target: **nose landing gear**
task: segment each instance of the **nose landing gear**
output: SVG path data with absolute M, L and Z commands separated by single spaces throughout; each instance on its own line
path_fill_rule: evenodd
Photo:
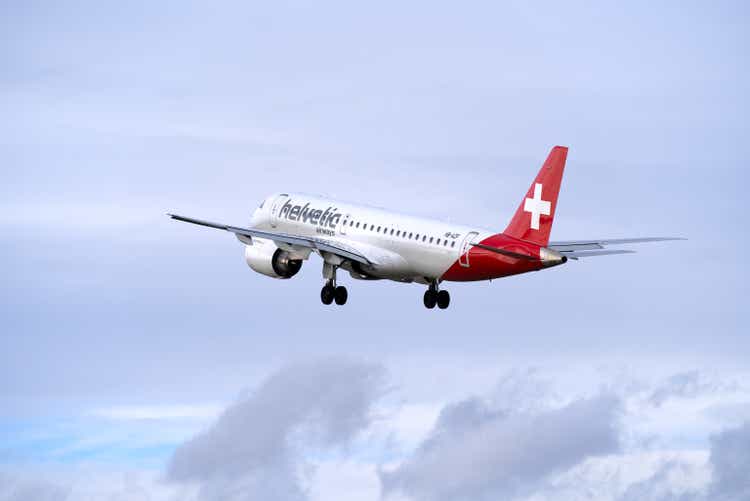
M 448 290 L 439 290 L 437 282 L 433 282 L 425 293 L 423 300 L 425 307 L 432 310 L 437 305 L 441 309 L 446 309 L 450 303 L 450 296 Z

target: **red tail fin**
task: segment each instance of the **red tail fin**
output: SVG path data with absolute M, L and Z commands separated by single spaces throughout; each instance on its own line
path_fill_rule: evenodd
M 555 146 L 551 151 L 544 164 L 526 194 L 513 218 L 504 232 L 506 235 L 544 246 L 548 244 L 564 168 L 568 150 L 565 146 Z

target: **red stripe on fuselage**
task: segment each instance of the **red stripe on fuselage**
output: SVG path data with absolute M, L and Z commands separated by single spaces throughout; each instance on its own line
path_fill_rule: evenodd
M 489 237 L 480 242 L 481 244 L 531 256 L 538 259 L 528 260 L 501 255 L 490 250 L 472 246 L 468 252 L 468 268 L 460 263 L 465 261 L 466 255 L 457 261 L 442 275 L 441 279 L 449 281 L 473 281 L 493 279 L 542 269 L 542 262 L 538 260 L 541 246 L 507 236 L 501 233 Z

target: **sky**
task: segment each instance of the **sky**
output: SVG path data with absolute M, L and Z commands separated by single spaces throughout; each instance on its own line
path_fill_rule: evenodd
M 65 2 L 31 2 L 0 5 L 0 256 L 4 265 L 0 300 L 0 500 L 369 500 L 406 501 L 598 499 L 603 500 L 745 500 L 750 494 L 750 352 L 745 223 L 748 145 L 748 8 L 744 2 L 381 2 L 371 5 L 329 2 Z M 422 286 L 344 279 L 350 298 L 345 308 L 320 304 L 321 261 L 311 258 L 291 281 L 255 275 L 244 263 L 242 246 L 232 235 L 170 221 L 167 211 L 243 226 L 264 197 L 277 191 L 302 191 L 502 231 L 552 145 L 570 147 L 552 238 L 558 240 L 674 235 L 688 240 L 640 245 L 636 254 L 591 258 L 536 273 L 487 282 L 449 284 L 450 310 L 425 310 Z

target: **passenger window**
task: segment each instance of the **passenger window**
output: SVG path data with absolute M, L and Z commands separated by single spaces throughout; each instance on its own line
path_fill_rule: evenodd
M 413 233 L 409 233 L 409 239 L 412 239 Z
M 419 234 L 416 234 L 415 239 L 418 240 L 419 240 Z
M 447 240 L 448 239 L 444 240 L 444 244 L 442 245 L 447 246 L 448 242 Z
M 429 241 L 432 245 L 434 237 L 430 237 Z
M 436 240 L 437 245 L 440 245 L 440 240 L 438 237 L 437 242 Z
M 394 230 L 392 227 L 390 230 L 390 234 L 392 235 L 394 234 Z
M 455 243 L 457 242 L 453 241 L 451 244 L 451 247 L 455 247 Z
M 401 235 L 400 234 L 401 232 L 399 231 L 401 230 L 397 231 L 396 235 L 397 237 Z
M 370 226 L 370 231 L 373 231 L 374 230 L 374 226 L 372 223 Z
M 358 221 L 356 224 L 356 228 L 359 228 L 360 227 L 360 223 Z
M 426 240 L 426 235 L 423 235 L 422 237 L 422 241 L 425 242 Z
M 349 225 L 350 227 L 354 225 L 354 221 L 353 220 L 349 222 Z

